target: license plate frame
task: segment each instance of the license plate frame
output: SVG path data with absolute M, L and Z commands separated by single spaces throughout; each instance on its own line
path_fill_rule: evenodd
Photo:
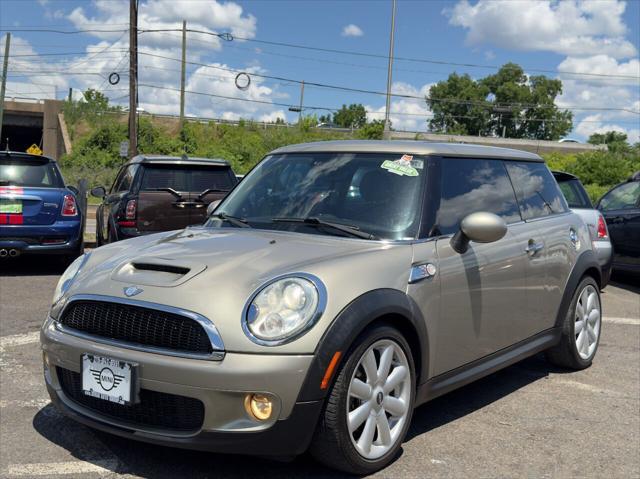
M 84 352 L 81 356 L 81 387 L 83 394 L 120 405 L 129 406 L 139 402 L 138 364 L 110 357 Z
M 23 204 L 21 200 L 9 199 L 4 198 L 0 198 L 0 214 L 23 214 Z

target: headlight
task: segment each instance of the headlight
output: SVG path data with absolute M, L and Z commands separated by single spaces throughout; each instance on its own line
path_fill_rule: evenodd
M 276 345 L 285 343 L 295 338 L 311 327 L 324 311 L 326 300 L 326 291 L 321 281 L 317 278 L 310 275 L 300 274 L 274 280 L 261 288 L 250 300 L 243 320 L 243 324 L 246 334 L 256 343 L 266 345 Z
M 52 304 L 55 305 L 64 295 L 69 289 L 81 268 L 84 266 L 90 255 L 90 253 L 85 253 L 72 262 L 60 278 L 57 284 L 54 294 Z

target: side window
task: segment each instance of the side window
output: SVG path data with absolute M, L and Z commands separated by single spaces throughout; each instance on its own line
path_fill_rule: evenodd
M 520 207 L 521 213 L 524 220 L 534 219 L 568 211 L 567 203 L 554 178 L 544 163 L 506 161 L 505 164 L 512 181 Z
M 482 211 L 490 212 L 501 216 L 507 223 L 520 222 L 521 218 L 512 186 L 502 160 L 458 159 L 447 158 L 441 160 L 441 195 L 440 204 L 436 217 L 437 233 L 443 235 L 455 233 L 461 220 L 470 213 Z
M 122 171 L 115 183 L 112 189 L 112 192 L 122 192 L 130 190 L 135 174 L 137 170 L 137 165 L 129 165 L 126 169 Z
M 571 180 L 562 180 L 558 181 L 558 185 L 566 200 L 570 208 L 585 208 L 592 209 L 592 206 L 588 196 L 578 181 L 573 179 Z
M 602 211 L 625 209 L 634 209 L 638 203 L 640 194 L 640 182 L 630 182 L 617 187 L 605 195 L 600 201 L 599 207 Z

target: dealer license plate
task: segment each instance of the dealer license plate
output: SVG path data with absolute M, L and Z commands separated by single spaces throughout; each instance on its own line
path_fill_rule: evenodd
M 18 200 L 14 200 L 0 199 L 0 214 L 22 214 L 23 210 L 22 202 Z
M 113 402 L 120 404 L 127 405 L 131 403 L 133 394 L 134 365 L 120 360 L 88 354 L 82 354 L 82 387 L 84 394 L 101 399 Z

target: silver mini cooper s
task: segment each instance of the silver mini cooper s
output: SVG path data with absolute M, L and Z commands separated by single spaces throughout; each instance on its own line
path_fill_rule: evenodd
M 600 271 L 585 223 L 569 209 L 553 177 L 539 156 L 521 151 L 464 145 L 411 142 L 336 141 L 288 146 L 269 153 L 211 213 L 205 225 L 139 237 L 98 248 L 75 261 L 60 279 L 41 335 L 46 385 L 54 403 L 65 414 L 86 425 L 121 436 L 164 445 L 229 453 L 294 456 L 309 450 L 319 461 L 347 472 L 365 474 L 381 469 L 397 456 L 416 406 L 542 350 L 554 364 L 573 369 L 588 368 L 596 353 L 601 330 Z

